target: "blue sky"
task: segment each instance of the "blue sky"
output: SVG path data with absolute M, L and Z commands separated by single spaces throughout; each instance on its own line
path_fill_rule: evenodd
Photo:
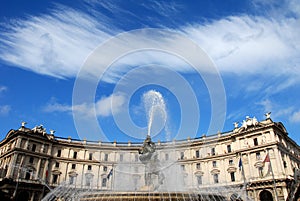
M 300 5 L 296 0 L 284 1 L 235 1 L 100 1 L 93 0 L 75 1 L 39 1 L 3 0 L 0 7 L 0 133 L 1 140 L 11 128 L 17 129 L 22 121 L 28 122 L 28 127 L 43 124 L 48 130 L 55 129 L 57 136 L 96 140 L 141 141 L 146 134 L 147 118 L 142 100 L 143 94 L 151 89 L 162 93 L 166 104 L 167 122 L 162 125 L 157 121 L 157 133 L 153 133 L 154 139 L 169 140 L 175 138 L 197 137 L 203 134 L 214 134 L 218 131 L 228 131 L 233 129 L 233 122 L 245 120 L 246 115 L 264 120 L 264 113 L 271 111 L 273 120 L 283 122 L 289 132 L 289 136 L 299 144 L 300 110 L 299 92 L 300 88 Z

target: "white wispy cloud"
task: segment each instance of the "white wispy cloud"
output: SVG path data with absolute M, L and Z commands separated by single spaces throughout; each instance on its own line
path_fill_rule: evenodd
M 1 45 L 0 58 L 10 64 L 42 74 L 48 75 L 61 78 L 64 77 L 74 77 L 90 52 L 102 41 L 110 37 L 114 29 L 109 23 L 100 23 L 93 17 L 87 14 L 65 6 L 59 5 L 48 14 L 40 16 L 31 16 L 26 19 L 17 20 L 12 22 L 6 26 L 8 32 L 2 32 L 0 41 Z
M 90 104 L 85 104 L 85 103 L 78 105 L 71 105 L 58 103 L 55 101 L 50 101 L 43 109 L 44 112 L 49 112 L 47 113 L 56 112 L 65 112 L 69 113 L 76 112 L 77 114 L 81 114 L 87 117 L 91 117 L 95 112 L 97 116 L 101 117 L 105 117 L 109 116 L 114 112 L 115 114 L 119 112 L 122 108 L 125 100 L 124 96 L 120 94 L 113 94 L 107 97 L 103 97 L 97 101 L 96 101 L 94 105 Z M 112 110 L 113 107 L 113 112 Z
M 0 114 L 1 116 L 9 114 L 9 113 L 11 110 L 11 106 L 9 105 L 0 105 Z
M 300 111 L 294 106 L 286 106 L 282 104 L 278 104 L 278 103 L 269 99 L 265 99 L 257 103 L 258 105 L 262 106 L 262 111 L 265 112 L 272 112 L 272 118 L 286 119 L 287 120 L 294 123 L 296 122 L 300 122 Z
M 162 16 L 167 17 L 173 16 L 178 13 L 181 8 L 183 8 L 183 5 L 181 5 L 175 2 L 169 1 L 168 2 L 162 1 L 161 1 L 154 0 L 150 2 L 152 3 L 146 3 L 142 4 L 143 7 Z
M 300 110 L 297 110 L 299 111 L 295 111 L 294 114 L 293 112 L 289 119 L 291 122 L 296 123 L 300 123 Z
M 111 112 L 117 113 L 122 109 L 124 105 L 123 105 L 125 101 L 125 97 L 123 96 L 124 95 L 116 94 L 109 95 L 111 96 L 101 98 L 100 100 L 96 102 L 96 113 L 101 116 L 109 116 L 113 113 Z M 113 112 L 112 110 L 113 107 Z
M 290 2 L 286 8 L 295 14 L 291 17 L 280 14 L 276 19 L 262 16 L 230 16 L 224 19 L 216 20 L 203 24 L 195 23 L 179 27 L 173 31 L 184 34 L 192 39 L 202 47 L 214 61 L 221 72 L 235 73 L 240 75 L 247 74 L 267 74 L 271 76 L 286 75 L 287 77 L 300 75 L 299 65 L 300 61 L 300 31 L 299 6 L 292 6 Z M 6 26 L 7 30 L 1 33 L 1 44 L 0 58 L 7 63 L 39 73 L 61 78 L 68 77 L 75 77 L 89 54 L 100 44 L 107 39 L 123 31 L 118 29 L 117 22 L 112 21 L 109 17 L 94 9 L 93 15 L 60 5 L 59 5 L 48 14 L 37 16 L 31 16 L 26 19 L 17 20 Z M 111 74 L 116 77 L 105 81 L 115 82 L 124 72 L 128 66 L 136 66 L 147 63 L 152 63 L 154 59 L 164 65 L 166 60 L 163 54 L 160 58 L 150 53 L 139 56 L 125 58 L 121 64 L 122 68 L 115 68 Z M 120 11 L 125 19 L 127 15 L 134 16 L 134 14 L 111 2 L 99 1 L 99 5 L 116 15 Z M 166 14 L 178 10 L 175 4 L 169 5 L 155 1 L 151 9 L 158 8 L 157 12 Z M 147 35 L 149 42 L 163 43 L 171 48 L 182 45 L 179 40 L 175 45 L 173 40 Z M 185 68 L 177 58 L 168 58 L 167 62 L 173 70 L 184 72 L 190 71 L 190 68 Z M 115 48 L 123 49 L 122 45 L 133 46 L 137 45 L 124 43 Z M 188 54 L 195 54 L 191 49 Z M 293 80 L 299 83 L 299 78 Z M 141 42 L 144 38 L 137 38 Z M 105 70 L 102 65 L 97 66 Z M 167 28 L 167 24 L 161 26 Z M 291 86 L 287 83 L 285 87 Z
M 300 54 L 300 36 L 297 34 L 300 30 L 299 25 L 300 19 L 289 18 L 279 21 L 272 19 L 267 19 L 263 17 L 241 16 L 232 16 L 225 19 L 218 20 L 205 25 L 194 24 L 183 28 L 183 31 L 203 47 L 216 63 L 219 69 L 224 72 L 232 72 L 239 74 L 252 73 L 250 74 L 264 73 L 268 71 L 268 73 L 275 74 L 279 72 L 289 74 L 300 74 L 298 69 Z
M 0 93 L 8 90 L 9 89 L 5 86 L 0 86 Z

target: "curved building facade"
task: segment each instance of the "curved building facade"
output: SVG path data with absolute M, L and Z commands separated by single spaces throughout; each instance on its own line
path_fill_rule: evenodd
M 245 189 L 246 196 L 256 201 L 261 200 L 297 200 L 299 196 L 300 179 L 299 175 L 300 161 L 300 147 L 289 136 L 283 124 L 279 122 L 273 122 L 269 115 L 265 120 L 259 121 L 255 118 L 246 118 L 241 126 L 235 123 L 235 128 L 231 131 L 208 136 L 203 135 L 199 138 L 168 142 L 155 142 L 159 160 L 166 177 L 165 184 L 161 188 L 162 192 L 172 190 L 193 192 L 210 191 L 225 189 L 228 199 L 239 197 L 236 193 L 236 189 Z M 77 191 L 83 191 L 87 190 L 103 192 L 118 191 L 138 191 L 144 186 L 144 166 L 139 160 L 138 151 L 142 148 L 142 143 L 94 142 L 55 136 L 53 130 L 48 133 L 41 125 L 29 130 L 24 122 L 18 130 L 10 130 L 0 144 L 0 183 L 1 195 L 0 200 L 10 199 L 19 200 L 40 200 L 50 191 L 59 191 L 60 186 L 67 187 Z

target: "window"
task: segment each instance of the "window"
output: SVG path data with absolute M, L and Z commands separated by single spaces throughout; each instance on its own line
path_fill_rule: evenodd
M 230 173 L 231 181 L 234 182 L 235 180 L 235 173 L 233 172 Z
M 75 169 L 76 168 L 76 164 L 72 164 L 72 167 L 70 168 Z
M 76 159 L 77 158 L 77 154 L 76 150 L 73 154 L 73 159 Z
M 36 150 L 36 144 L 33 144 L 32 147 L 32 151 L 35 152 Z
M 219 183 L 218 174 L 214 174 L 213 177 L 214 183 Z
M 184 171 L 185 171 L 185 165 L 181 165 L 181 170 Z
M 69 183 L 70 185 L 74 184 L 74 176 L 70 176 L 69 179 Z
M 287 168 L 287 164 L 286 161 L 283 161 L 283 164 L 284 168 Z
M 215 148 L 211 148 L 211 154 L 212 156 L 215 155 Z
M 234 164 L 232 159 L 229 159 L 229 165 L 233 165 Z
M 33 163 L 34 162 L 34 158 L 32 157 L 29 158 L 29 163 Z
M 59 168 L 59 162 L 56 162 L 55 165 L 56 168 Z
M 201 167 L 200 163 L 197 163 L 196 165 L 196 169 L 199 169 L 197 170 L 201 169 Z
M 261 159 L 260 152 L 257 152 L 256 155 L 256 159 L 259 160 Z
M 231 153 L 232 149 L 231 151 L 231 145 L 227 145 L 227 152 L 230 153 Z
M 258 139 L 256 138 L 253 139 L 254 145 L 255 146 L 259 145 L 258 144 Z
M 90 165 L 88 165 L 88 170 L 92 170 L 92 166 Z
M 93 158 L 93 154 L 91 153 L 89 153 L 89 160 L 92 160 Z
M 106 187 L 107 185 L 107 178 L 103 178 L 102 181 L 102 187 Z
M 167 153 L 165 153 L 165 160 L 168 161 L 169 159 L 169 154 Z
M 43 152 L 43 153 L 47 153 L 48 149 L 48 145 L 44 145 Z
M 212 161 L 212 164 L 215 169 L 217 166 L 217 162 L 216 161 Z
M 53 184 L 57 184 L 58 180 L 58 175 L 53 175 L 52 182 Z
M 136 153 L 135 158 L 135 162 L 138 162 L 138 155 Z
M 86 174 L 86 179 L 85 177 L 86 181 L 86 186 L 91 186 L 92 180 L 92 175 L 88 174 Z
M 103 171 L 106 172 L 107 170 L 107 166 L 103 166 Z
M 199 158 L 200 157 L 200 153 L 199 150 L 196 150 L 195 155 L 196 153 L 196 158 Z
M 197 178 L 197 183 L 198 185 L 202 185 L 202 176 L 198 175 Z
M 61 150 L 58 150 L 57 153 L 57 157 L 61 157 Z
M 120 154 L 120 162 L 122 162 L 124 157 L 124 155 L 122 154 Z
M 27 170 L 25 175 L 25 179 L 28 180 L 30 179 L 32 172 L 32 170 Z
M 184 152 L 180 152 L 180 159 L 184 159 Z
M 104 161 L 108 161 L 108 154 L 105 154 L 104 157 Z

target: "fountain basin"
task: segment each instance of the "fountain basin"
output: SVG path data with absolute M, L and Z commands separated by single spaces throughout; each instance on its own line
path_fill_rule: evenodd
M 163 200 L 168 201 L 188 201 L 192 200 L 197 201 L 223 201 L 228 200 L 224 197 L 219 195 L 211 194 L 199 194 L 192 192 L 98 192 L 94 193 L 90 193 L 81 197 L 80 200 L 83 201 L 120 201 L 118 200 L 127 201 L 146 201 L 144 200 L 153 201 L 159 201 Z

